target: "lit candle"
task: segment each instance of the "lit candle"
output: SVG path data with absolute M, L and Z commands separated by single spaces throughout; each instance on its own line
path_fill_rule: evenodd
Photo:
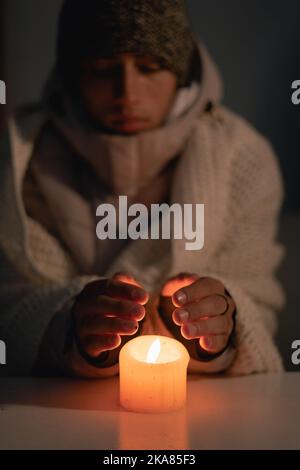
M 144 412 L 162 412 L 175 410 L 180 408 L 185 404 L 186 398 L 186 386 L 187 368 L 189 360 L 189 355 L 185 347 L 178 341 L 172 338 L 161 336 L 149 335 L 145 335 L 136 338 L 126 343 L 121 350 L 119 358 L 120 374 L 120 402 L 123 407 L 131 411 Z

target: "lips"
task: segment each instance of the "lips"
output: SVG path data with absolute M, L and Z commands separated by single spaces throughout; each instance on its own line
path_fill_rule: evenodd
M 146 128 L 146 124 L 147 122 L 146 120 L 139 117 L 131 116 L 117 116 L 119 117 L 114 117 L 112 121 L 113 127 L 118 130 L 124 132 L 137 132 Z

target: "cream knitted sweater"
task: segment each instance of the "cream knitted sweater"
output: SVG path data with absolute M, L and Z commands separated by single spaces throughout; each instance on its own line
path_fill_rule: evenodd
M 216 112 L 203 115 L 199 118 L 187 143 L 183 169 L 180 162 L 177 170 L 186 176 L 178 179 L 172 197 L 184 203 L 196 201 L 205 204 L 205 248 L 197 253 L 184 250 L 184 240 L 174 240 L 170 249 L 163 243 L 141 240 L 131 243 L 128 248 L 109 269 L 111 273 L 121 270 L 130 271 L 149 290 L 156 292 L 162 279 L 184 270 L 216 278 L 222 281 L 234 299 L 237 306 L 237 355 L 226 373 L 233 375 L 283 370 L 281 359 L 272 339 L 276 324 L 274 313 L 283 306 L 283 293 L 273 274 L 283 256 L 283 249 L 276 241 L 278 213 L 282 202 L 282 182 L 270 144 L 243 120 L 223 107 L 218 107 Z M 41 225 L 27 217 L 21 195 L 22 183 L 40 125 L 40 118 L 21 126 L 15 122 L 11 123 L 10 134 L 1 153 L 0 193 L 0 256 L 0 337 L 7 344 L 7 366 L 1 368 L 0 373 L 17 374 L 30 374 L 37 359 L 44 335 L 57 312 L 62 312 L 58 319 L 48 362 L 57 363 L 57 371 L 63 360 L 62 350 L 68 322 L 68 309 L 63 310 L 91 278 L 80 275 L 78 268 L 59 239 L 52 237 Z M 146 331 L 170 335 L 154 308 L 147 323 Z M 206 371 L 200 362 L 190 361 L 190 371 Z M 104 371 L 103 376 L 118 373 L 116 367 Z
M 205 203 L 205 245 L 201 251 L 185 251 L 185 240 L 137 240 L 128 244 L 104 272 L 100 265 L 97 271 L 107 277 L 118 271 L 129 271 L 152 295 L 143 326 L 143 334 L 152 333 L 171 336 L 156 309 L 156 298 L 164 281 L 169 277 L 183 271 L 216 278 L 222 281 L 236 303 L 237 352 L 234 361 L 228 351 L 214 361 L 206 363 L 190 359 L 189 372 L 212 372 L 224 369 L 231 375 L 282 370 L 281 359 L 272 339 L 276 324 L 275 313 L 283 304 L 283 294 L 273 274 L 284 252 L 276 241 L 278 212 L 282 201 L 282 184 L 276 161 L 269 143 L 242 119 L 219 105 L 210 113 L 201 112 L 202 105 L 209 100 L 217 104 L 220 99 L 221 82 L 216 69 L 205 49 L 200 47 L 203 69 L 199 99 L 189 112 L 166 126 L 129 140 L 114 139 L 115 146 L 109 149 L 114 151 L 118 168 L 120 146 L 126 155 L 126 163 L 134 154 L 139 162 L 142 149 L 149 151 L 147 175 L 155 162 L 155 154 L 160 164 L 161 148 L 173 155 L 181 154 L 173 178 L 170 197 L 172 203 Z M 65 244 L 67 239 L 51 236 L 43 225 L 27 216 L 22 195 L 23 184 L 35 143 L 45 122 L 45 115 L 33 114 L 25 118 L 11 121 L 10 134 L 0 158 L 0 337 L 7 344 L 7 366 L 1 367 L 0 373 L 19 374 L 30 374 L 38 360 L 47 373 L 80 373 L 80 356 L 77 371 L 69 370 L 63 351 L 70 318 L 70 308 L 75 297 L 94 276 L 83 276 L 78 261 Z M 116 366 L 92 370 L 90 375 L 99 377 L 116 374 L 119 370 Z M 83 245 L 90 247 L 93 242 L 93 232 Z M 67 197 L 77 200 L 79 195 L 75 192 Z M 85 212 L 79 204 L 78 213 L 82 217 Z M 90 136 L 83 146 L 87 148 L 91 142 Z M 74 136 L 80 137 L 80 129 L 75 129 Z

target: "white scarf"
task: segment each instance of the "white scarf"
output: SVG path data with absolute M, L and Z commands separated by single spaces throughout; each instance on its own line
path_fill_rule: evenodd
M 100 203 L 107 202 L 114 203 L 118 195 L 136 196 L 147 189 L 163 183 L 160 179 L 161 172 L 171 160 L 182 154 L 195 125 L 209 100 L 213 101 L 220 96 L 220 84 L 211 80 L 211 76 L 207 68 L 214 67 L 207 57 L 207 53 L 203 50 L 201 56 L 205 66 L 201 87 L 195 85 L 189 90 L 180 90 L 165 124 L 158 128 L 132 136 L 111 135 L 84 128 L 73 115 L 68 105 L 65 106 L 66 113 L 63 117 L 50 113 L 50 123 L 43 129 L 30 166 L 52 216 L 56 230 L 84 272 L 103 274 L 106 269 L 124 248 L 125 242 L 118 240 L 100 241 L 96 239 L 96 206 Z M 167 190 L 170 194 L 172 184 Z

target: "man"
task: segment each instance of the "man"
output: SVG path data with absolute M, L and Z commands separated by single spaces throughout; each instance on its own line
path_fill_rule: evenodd
M 282 370 L 281 359 L 272 340 L 275 325 L 273 312 L 282 306 L 282 293 L 273 275 L 283 253 L 275 239 L 278 213 L 282 198 L 281 180 L 273 153 L 267 141 L 241 119 L 220 105 L 222 86 L 218 72 L 204 46 L 196 42 L 190 30 L 184 2 L 180 0 L 143 1 L 109 0 L 65 0 L 60 17 L 55 70 L 47 84 L 40 109 L 20 114 L 11 125 L 11 148 L 4 163 L 7 177 L 3 183 L 1 245 L 5 263 L 1 268 L 1 337 L 13 348 L 8 370 L 12 373 L 60 373 L 91 377 L 109 376 L 118 372 L 118 353 L 123 344 L 135 335 L 152 333 L 174 336 L 185 344 L 191 355 L 189 372 L 241 374 Z M 185 240 L 96 240 L 96 206 L 107 203 L 115 204 L 120 195 L 126 195 L 131 203 L 205 204 L 205 247 L 197 252 L 185 251 Z

